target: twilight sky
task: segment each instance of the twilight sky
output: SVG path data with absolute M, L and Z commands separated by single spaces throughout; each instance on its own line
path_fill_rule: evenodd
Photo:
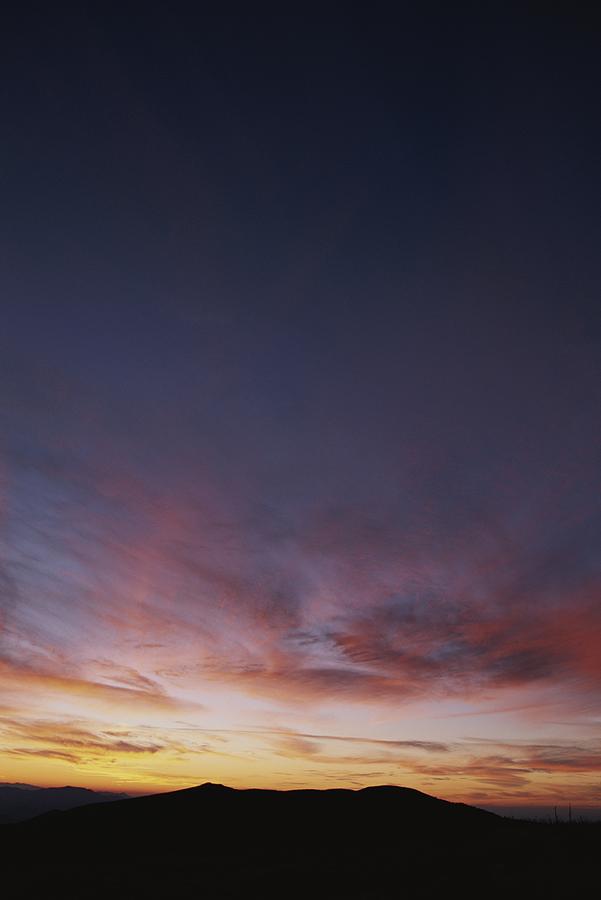
M 217 780 L 235 786 L 355 786 L 388 782 L 475 803 L 601 803 L 601 328 L 599 240 L 599 35 L 584 15 L 410 15 L 282 13 L 193 14 L 181 4 L 123 5 L 116 14 L 50 11 L 9 21 L 1 39 L 0 452 L 0 780 L 149 791 Z

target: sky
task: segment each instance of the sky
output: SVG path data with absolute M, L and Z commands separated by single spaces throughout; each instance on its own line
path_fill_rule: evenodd
M 390 782 L 477 804 L 601 806 L 601 328 L 599 240 L 599 34 L 585 14 L 440 9 L 420 12 L 374 8 L 206 11 L 176 4 L 122 4 L 118 11 L 64 10 L 12 12 L 2 34 L 0 197 L 0 781 L 150 792 L 214 781 L 237 787 L 356 787 Z

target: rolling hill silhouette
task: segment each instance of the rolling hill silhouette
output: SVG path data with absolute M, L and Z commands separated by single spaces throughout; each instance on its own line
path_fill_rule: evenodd
M 41 897 L 51 891 L 59 897 L 167 897 L 344 897 L 439 896 L 440 892 L 458 888 L 464 896 L 543 896 L 564 896 L 596 873 L 596 858 L 601 830 L 593 826 L 573 829 L 516 822 L 476 808 L 441 800 L 411 789 L 391 786 L 372 787 L 359 790 L 239 790 L 209 783 L 197 787 L 163 794 L 84 806 L 65 812 L 50 812 L 26 822 L 0 827 L 5 883 L 12 882 L 10 897 Z
M 377 832 L 384 816 L 391 815 L 397 818 L 397 827 L 403 827 L 410 822 L 412 830 L 420 826 L 431 828 L 445 827 L 478 828 L 498 825 L 504 821 L 494 814 L 468 805 L 441 800 L 416 790 L 397 786 L 377 786 L 354 791 L 346 789 L 315 790 L 305 789 L 284 791 L 255 789 L 240 790 L 208 782 L 198 787 L 112 802 L 110 808 L 94 802 L 73 811 L 70 816 L 53 815 L 53 828 L 59 831 L 108 825 L 113 830 L 134 828 L 154 833 L 155 819 L 168 817 L 172 824 L 171 840 L 177 831 L 186 832 L 190 819 L 199 815 L 229 822 L 229 834 L 259 820 L 266 829 L 275 824 L 273 839 L 277 839 L 280 820 L 285 819 L 288 828 L 299 832 L 310 824 L 313 831 L 335 823 L 338 830 L 346 830 L 346 822 L 356 830 L 359 818 L 371 821 L 370 832 Z M 46 828 L 49 824 L 45 818 L 30 824 L 35 828 Z M 254 837 L 250 834 L 245 838 L 252 841 Z
M 26 820 L 52 810 L 67 810 L 88 804 L 108 802 L 126 798 L 127 793 L 99 792 L 85 788 L 68 786 L 51 788 L 41 788 L 36 786 L 23 784 L 1 784 L 0 789 L 0 823 L 8 823 Z

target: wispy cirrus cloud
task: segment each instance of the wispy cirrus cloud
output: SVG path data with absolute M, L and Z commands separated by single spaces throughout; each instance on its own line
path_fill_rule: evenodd
M 142 676 L 132 678 L 130 670 L 126 672 L 127 686 L 118 682 L 123 679 L 122 669 L 116 667 L 116 677 L 112 684 L 107 672 L 112 669 L 105 670 L 106 681 L 89 679 L 74 672 L 64 671 L 56 667 L 21 663 L 4 658 L 0 660 L 0 673 L 3 679 L 2 694 L 6 696 L 25 693 L 32 690 L 43 696 L 50 695 L 84 699 L 88 701 L 111 705 L 117 708 L 131 706 L 164 711 L 173 711 L 193 708 L 199 710 L 199 705 L 189 701 L 183 701 L 171 696 L 157 684 Z M 132 682 L 138 686 L 131 686 Z

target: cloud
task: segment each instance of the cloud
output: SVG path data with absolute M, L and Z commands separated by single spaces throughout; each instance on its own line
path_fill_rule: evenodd
M 58 760 L 69 763 L 78 764 L 82 762 L 82 757 L 78 754 L 44 748 L 43 749 L 21 748 L 8 748 L 4 747 L 1 752 L 9 756 L 26 759 L 31 757 L 38 758 L 42 758 L 54 760 Z
M 5 695 L 20 692 L 35 691 L 38 696 L 55 694 L 81 698 L 91 701 L 97 701 L 115 707 L 122 705 L 156 710 L 173 711 L 193 708 L 197 710 L 201 707 L 194 703 L 182 701 L 170 696 L 156 684 L 144 678 L 137 679 L 128 673 L 129 681 L 142 686 L 133 687 L 92 680 L 55 669 L 22 663 L 0 657 L 0 675 L 2 679 L 2 691 Z M 123 678 L 123 672 L 117 667 L 117 677 Z
M 164 696 L 165 692 L 157 680 L 144 675 L 131 666 L 122 665 L 108 660 L 103 659 L 101 660 L 92 660 L 88 664 L 99 671 L 107 682 L 113 682 L 118 687 L 124 686 L 154 696 Z
M 436 742 L 420 741 L 402 741 L 323 735 L 306 734 L 292 731 L 266 731 L 262 732 L 270 738 L 276 754 L 289 758 L 305 760 L 327 766 L 365 766 L 370 768 L 384 764 L 394 767 L 402 766 L 411 770 L 415 753 L 446 754 L 450 749 L 447 745 Z
M 36 744 L 40 743 L 50 745 L 54 748 L 65 748 L 73 753 L 89 755 L 103 755 L 107 753 L 154 754 L 165 748 L 166 744 L 155 740 L 141 740 L 125 729 L 118 731 L 110 731 L 100 728 L 93 730 L 77 722 L 70 720 L 14 718 L 0 716 L 0 733 L 5 739 L 16 740 L 24 740 Z
M 451 748 L 448 744 L 436 741 L 380 739 L 368 737 L 306 733 L 290 729 L 275 730 L 264 728 L 258 732 L 276 736 L 288 737 L 301 740 L 350 744 L 357 744 L 395 749 L 416 750 L 432 753 L 447 753 Z
M 372 701 L 409 698 L 412 693 L 411 686 L 402 680 L 347 666 L 315 666 L 305 665 L 295 657 L 285 660 L 283 654 L 279 654 L 279 664 L 271 666 L 258 664 L 228 666 L 224 664 L 206 666 L 205 670 L 207 677 L 233 686 L 247 693 L 268 696 L 288 702 L 305 699 L 326 700 L 330 698 L 347 699 L 351 701 Z

